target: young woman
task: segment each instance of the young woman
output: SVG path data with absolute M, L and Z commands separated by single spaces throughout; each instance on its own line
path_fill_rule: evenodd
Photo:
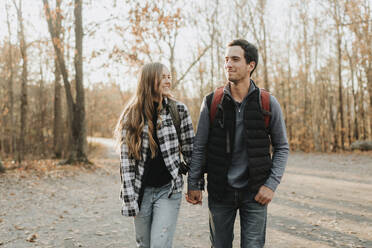
M 171 247 L 182 197 L 183 179 L 179 169 L 181 161 L 180 150 L 186 164 L 190 164 L 194 134 L 190 115 L 187 108 L 183 103 L 176 101 L 180 122 L 179 128 L 180 132 L 179 138 L 171 115 L 170 98 L 171 76 L 169 70 L 163 65 L 159 63 L 150 63 L 142 67 L 135 96 L 124 110 L 118 122 L 115 132 L 121 147 L 121 183 L 122 215 L 129 216 L 134 216 L 134 224 L 136 236 L 137 247 L 160 247 L 164 248 Z

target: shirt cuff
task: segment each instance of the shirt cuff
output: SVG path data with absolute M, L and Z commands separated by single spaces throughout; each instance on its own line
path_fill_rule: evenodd
M 196 182 L 192 181 L 188 181 L 188 190 L 204 190 L 204 178 L 201 178 L 200 180 Z
M 265 186 L 269 188 L 274 192 L 275 192 L 276 188 L 278 187 L 279 183 L 277 180 L 272 177 L 269 177 L 266 181 L 264 185 Z

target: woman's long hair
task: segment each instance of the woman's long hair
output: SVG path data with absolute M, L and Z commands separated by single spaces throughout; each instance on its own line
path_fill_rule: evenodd
M 142 141 L 142 131 L 146 120 L 148 124 L 148 134 L 151 153 L 151 157 L 154 158 L 157 150 L 157 145 L 153 137 L 154 126 L 152 120 L 154 111 L 159 112 L 162 107 L 161 102 L 159 102 L 159 107 L 155 111 L 153 102 L 156 97 L 158 97 L 157 89 L 161 79 L 164 65 L 156 62 L 147 64 L 142 67 L 136 91 L 136 93 L 124 109 L 115 128 L 114 135 L 120 146 L 125 142 L 128 148 L 129 157 L 138 160 L 142 159 L 141 153 Z M 124 138 L 122 134 L 123 128 L 127 132 Z

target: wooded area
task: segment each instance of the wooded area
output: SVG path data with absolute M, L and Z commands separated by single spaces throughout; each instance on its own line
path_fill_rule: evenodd
M 40 16 L 25 15 L 26 8 L 35 5 L 21 0 L 6 0 L 1 3 L 1 16 L 5 16 L 0 44 L 0 166 L 2 158 L 20 161 L 31 157 L 65 158 L 67 163 L 76 161 L 86 162 L 86 136 L 111 137 L 114 126 L 125 103 L 132 94 L 138 70 L 143 63 L 159 60 L 168 66 L 173 78 L 174 95 L 186 103 L 196 125 L 203 96 L 224 82 L 224 50 L 227 43 L 235 38 L 244 38 L 257 45 L 260 56 L 257 70 L 253 78 L 259 86 L 268 89 L 280 101 L 285 117 L 291 150 L 328 152 L 345 151 L 355 140 L 372 140 L 372 27 L 371 4 L 370 0 L 329 0 L 325 1 L 313 0 L 291 1 L 285 13 L 277 13 L 270 7 L 275 0 L 189 1 L 162 0 L 156 1 L 104 1 L 95 12 L 108 12 L 105 19 L 85 17 L 83 12 L 97 8 L 95 1 L 69 0 L 39 0 L 38 5 Z M 100 69 L 105 77 L 94 78 L 94 73 Z M 36 18 L 43 25 L 35 26 Z M 283 25 L 274 25 L 279 20 Z

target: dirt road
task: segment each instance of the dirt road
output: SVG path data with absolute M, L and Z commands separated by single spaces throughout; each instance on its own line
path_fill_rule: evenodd
M 0 247 L 134 247 L 132 219 L 120 215 L 118 155 L 112 150 L 112 140 L 98 139 L 95 141 L 106 145 L 108 149 L 104 155 L 93 159 L 99 168 L 94 170 L 84 169 L 70 174 L 68 166 L 41 176 L 20 173 L 12 171 L 0 176 Z M 318 247 L 372 247 L 372 154 L 314 154 L 292 153 L 283 180 L 276 193 L 274 201 L 270 204 L 267 234 L 267 248 Z M 201 206 L 191 206 L 183 200 L 174 242 L 176 248 L 209 247 L 207 198 Z M 239 247 L 239 221 L 236 225 L 234 247 Z

